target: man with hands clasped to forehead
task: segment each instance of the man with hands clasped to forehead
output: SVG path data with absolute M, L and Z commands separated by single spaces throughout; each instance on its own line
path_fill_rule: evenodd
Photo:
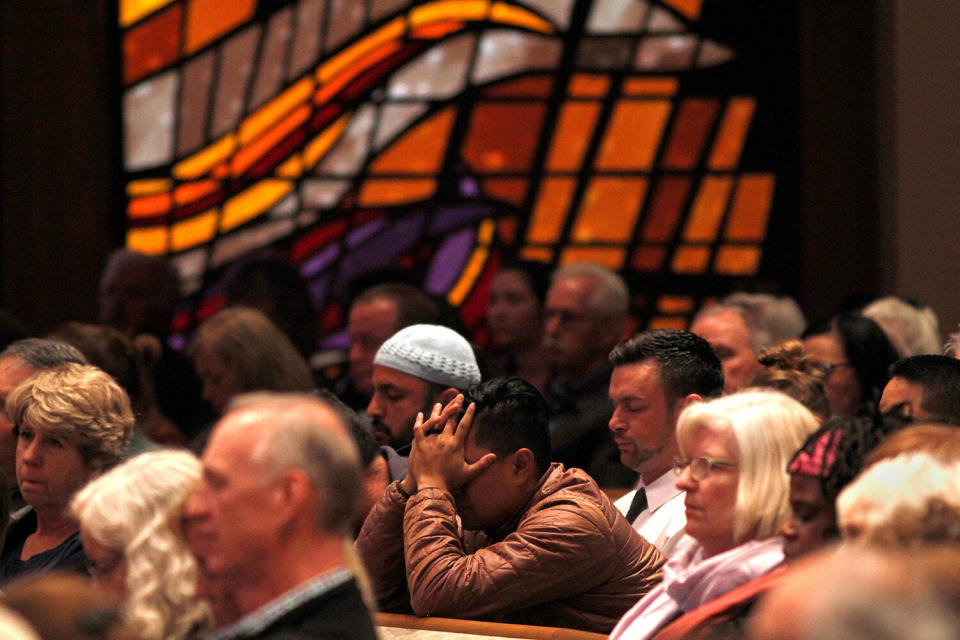
M 391 485 L 368 516 L 356 544 L 370 574 L 380 610 L 567 627 L 608 633 L 623 612 L 660 580 L 663 559 L 657 550 L 638 535 L 586 473 L 550 462 L 550 441 L 545 403 L 534 387 L 518 378 L 496 379 L 472 387 L 442 408 L 436 404 L 428 419 L 420 415 L 416 421 L 408 476 Z

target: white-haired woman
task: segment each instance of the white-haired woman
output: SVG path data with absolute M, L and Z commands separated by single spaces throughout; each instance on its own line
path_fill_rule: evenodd
M 677 432 L 680 456 L 675 463 L 677 486 L 686 492 L 686 536 L 664 569 L 664 580 L 636 604 L 619 622 L 610 639 L 638 640 L 649 638 L 672 620 L 775 568 L 783 562 L 783 539 L 776 534 L 790 514 L 788 462 L 810 433 L 817 429 L 818 422 L 807 408 L 784 394 L 770 390 L 749 390 L 686 408 L 678 419 Z
M 170 450 L 144 453 L 122 464 L 89 484 L 74 497 L 71 503 L 71 511 L 80 524 L 81 536 L 95 582 L 122 603 L 124 623 L 144 640 L 181 640 L 197 636 L 209 626 L 209 606 L 196 596 L 198 573 L 197 563 L 188 548 L 182 528 L 182 511 L 185 501 L 198 485 L 201 475 L 201 462 L 190 452 Z

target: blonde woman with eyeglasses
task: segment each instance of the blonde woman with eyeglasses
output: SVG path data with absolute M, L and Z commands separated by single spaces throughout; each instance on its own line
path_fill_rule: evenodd
M 611 640 L 645 640 L 685 612 L 689 612 L 743 584 L 769 572 L 783 562 L 783 540 L 778 534 L 779 527 L 790 516 L 788 462 L 810 433 L 819 427 L 811 411 L 785 394 L 771 390 L 748 390 L 685 408 L 678 421 L 677 434 L 680 454 L 674 464 L 678 488 L 685 490 L 686 535 L 664 569 L 664 581 L 639 601 L 620 621 L 611 635 Z

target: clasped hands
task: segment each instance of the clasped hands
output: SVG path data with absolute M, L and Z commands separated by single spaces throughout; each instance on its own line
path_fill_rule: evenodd
M 401 488 L 409 494 L 426 487 L 435 487 L 452 492 L 456 492 L 496 462 L 496 455 L 492 453 L 485 454 L 473 463 L 467 463 L 465 456 L 465 444 L 470 431 L 476 407 L 472 402 L 460 420 L 456 419 L 464 401 L 463 395 L 459 394 L 444 407 L 438 403 L 433 407 L 430 417 L 425 420 L 422 411 L 418 416 L 413 429 L 414 437 L 410 454 L 407 475 L 400 483 Z

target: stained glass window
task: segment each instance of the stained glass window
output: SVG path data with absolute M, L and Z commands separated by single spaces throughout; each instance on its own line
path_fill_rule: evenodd
M 301 0 L 283 3 L 252 0 L 120 0 L 118 18 L 121 40 L 128 246 L 147 253 L 168 255 L 179 270 L 188 304 L 177 319 L 177 328 L 187 329 L 216 307 L 212 285 L 226 264 L 268 246 L 288 255 L 309 282 L 319 307 L 336 308 L 353 277 L 386 264 L 408 266 L 426 290 L 446 296 L 471 325 L 478 324 L 491 274 L 506 251 L 554 264 L 593 259 L 623 271 L 637 294 L 634 310 L 644 326 L 684 326 L 712 285 L 761 275 L 769 228 L 781 169 L 768 153 L 750 154 L 756 118 L 768 120 L 765 135 L 777 135 L 775 106 L 761 98 L 767 88 L 738 48 L 735 31 L 714 26 L 724 0 Z

